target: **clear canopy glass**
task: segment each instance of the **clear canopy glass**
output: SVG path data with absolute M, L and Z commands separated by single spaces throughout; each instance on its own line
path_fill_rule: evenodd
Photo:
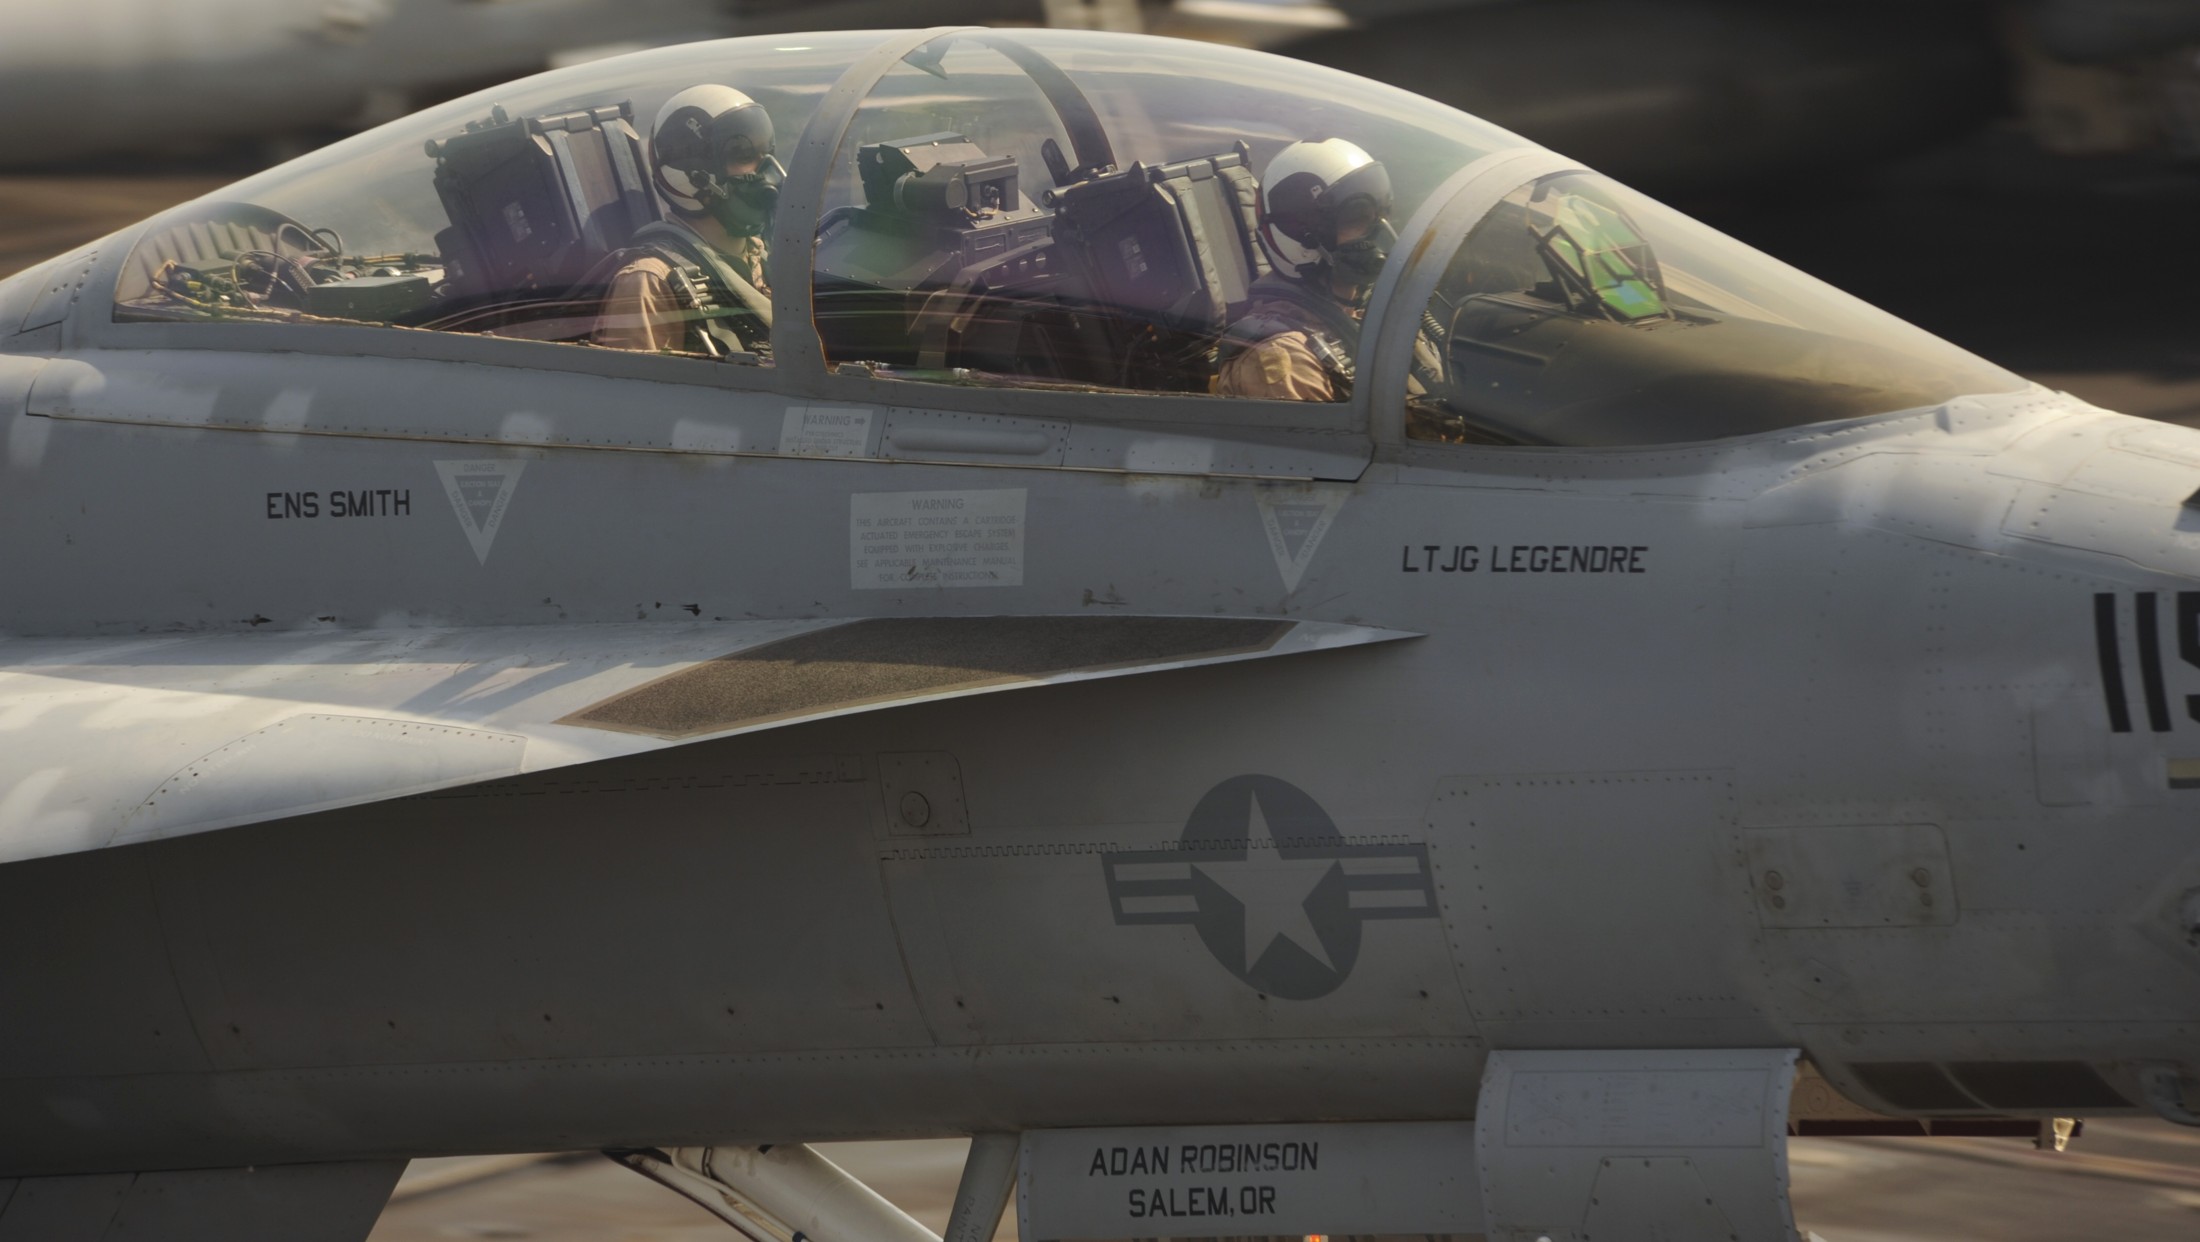
M 1261 168 L 1291 142 L 1345 138 L 1388 166 L 1399 220 L 1466 162 L 1521 140 L 1436 103 L 1351 76 L 1239 49 L 1088 31 L 969 31 L 928 42 L 876 82 L 839 141 L 816 230 L 816 322 L 829 360 L 909 379 L 1186 393 L 1209 391 L 1221 338 L 1271 264 L 1257 238 Z M 341 322 L 628 348 L 738 362 L 769 363 L 774 308 L 764 274 L 771 224 L 735 238 L 675 208 L 651 135 L 667 99 L 704 84 L 733 88 L 763 106 L 777 139 L 771 191 L 808 155 L 794 148 L 822 97 L 853 62 L 891 36 L 865 32 L 692 44 L 565 69 L 440 107 L 300 159 L 169 215 L 142 240 L 117 288 L 118 318 L 192 321 Z M 623 281 L 653 260 L 649 297 L 623 297 Z
M 1244 49 L 1100 32 L 965 30 L 922 42 L 916 33 L 849 32 L 687 44 L 568 68 L 452 102 L 306 156 L 156 219 L 126 262 L 115 293 L 117 320 L 359 325 L 656 353 L 718 365 L 771 365 L 774 341 L 802 364 L 870 381 L 1172 396 L 1180 413 L 1240 395 L 1342 403 L 1355 393 L 1369 289 L 1447 258 L 1403 230 L 1445 218 L 1431 198 L 1461 170 L 1522 140 L 1432 101 L 1356 77 Z M 1418 336 L 1407 384 L 1407 435 L 1433 442 L 1600 446 L 1701 440 L 1929 405 L 1956 395 L 2022 388 L 2014 377 L 1606 179 L 1570 172 L 1523 184 L 1473 226 L 1409 329 Z M 853 86 L 861 97 L 819 117 L 830 90 L 876 49 L 916 49 Z M 803 247 L 809 280 L 772 289 L 772 239 Z
M 1261 237 L 1263 172 L 1292 143 L 1349 142 L 1388 169 L 1391 220 L 1402 224 L 1444 180 L 1480 156 L 1524 143 L 1510 134 L 1419 97 L 1333 71 L 1240 50 L 1128 36 L 1035 30 L 951 34 L 921 47 L 884 76 L 865 99 L 836 156 L 814 262 L 816 323 L 829 362 L 902 378 L 976 384 L 1235 395 L 1217 379 L 1234 346 L 1227 333 L 1280 277 L 1305 285 Z M 1333 345 L 1350 357 L 1364 308 L 1323 279 L 1309 296 L 1336 302 Z M 1326 399 L 1345 400 L 1349 383 L 1329 383 Z
M 1426 309 L 1409 396 L 1407 431 L 1413 438 L 1457 443 L 1616 446 L 1696 441 L 1934 405 L 1960 395 L 2019 390 L 2026 381 L 1599 175 L 1567 173 L 1537 179 L 1509 194 L 1474 227 L 1444 273 Z
M 169 214 L 147 233 L 126 265 L 117 290 L 117 318 L 308 323 L 331 321 L 598 345 L 616 337 L 607 298 L 623 266 L 658 250 L 647 231 L 668 215 L 649 161 L 650 133 L 665 101 L 698 85 L 730 86 L 763 107 L 784 151 L 849 64 L 880 42 L 876 31 L 687 44 L 575 66 L 445 104 L 300 158 Z M 661 352 L 743 362 L 768 361 L 769 305 L 726 290 L 691 245 L 666 248 L 670 299 L 659 309 L 677 329 L 657 334 Z

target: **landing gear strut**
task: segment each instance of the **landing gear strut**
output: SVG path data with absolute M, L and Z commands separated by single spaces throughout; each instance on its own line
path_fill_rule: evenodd
M 614 1150 L 605 1155 L 691 1199 L 755 1242 L 943 1242 L 940 1237 L 805 1144 L 763 1146 Z M 944 1242 L 991 1242 L 1014 1182 L 1018 1139 L 1015 1134 L 982 1134 L 974 1137 Z

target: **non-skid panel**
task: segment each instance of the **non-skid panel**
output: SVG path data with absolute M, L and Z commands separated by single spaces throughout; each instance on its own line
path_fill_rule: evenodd
M 849 708 L 1097 670 L 1164 664 L 1266 650 L 1291 629 L 1291 622 L 1221 618 L 1121 617 L 979 617 L 975 618 L 875 618 L 817 630 L 714 659 L 614 696 L 564 718 L 561 723 L 668 737 L 684 737 Z

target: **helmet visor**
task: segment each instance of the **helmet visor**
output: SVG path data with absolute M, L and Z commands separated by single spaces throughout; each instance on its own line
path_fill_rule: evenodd
M 1392 211 L 1394 202 L 1389 176 L 1380 162 L 1370 162 L 1352 171 L 1330 187 L 1325 202 L 1328 231 L 1327 244 L 1329 248 L 1372 235 Z
M 715 166 L 706 171 L 722 173 L 735 166 L 758 163 L 775 152 L 774 130 L 769 116 L 761 106 L 751 103 L 719 115 L 710 121 L 707 129 L 708 145 Z

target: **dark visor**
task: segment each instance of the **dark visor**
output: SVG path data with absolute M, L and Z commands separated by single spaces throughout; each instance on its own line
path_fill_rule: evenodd
M 722 171 L 725 165 L 758 161 L 775 152 L 773 127 L 769 116 L 761 106 L 752 103 L 722 114 L 711 121 L 709 127 L 710 146 L 720 165 L 711 171 Z
M 1377 222 L 1387 217 L 1393 209 L 1392 189 L 1386 170 L 1380 162 L 1370 162 L 1347 174 L 1331 186 L 1326 196 L 1328 210 L 1324 212 L 1333 227 L 1328 243 L 1335 246 L 1337 237 L 1349 231 L 1370 232 Z

